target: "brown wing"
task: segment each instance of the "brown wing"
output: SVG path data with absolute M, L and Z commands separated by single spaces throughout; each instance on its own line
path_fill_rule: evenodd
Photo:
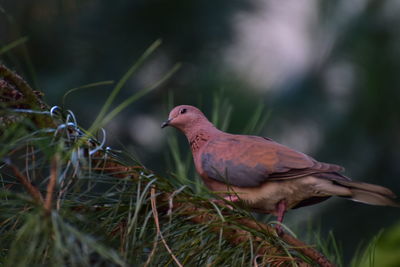
M 330 173 L 338 178 L 345 179 L 338 172 L 344 169 L 336 165 L 318 162 L 311 157 L 265 138 L 255 136 L 239 135 L 224 135 L 209 142 L 202 152 L 201 159 L 201 166 L 206 175 L 210 178 L 232 185 L 242 187 L 256 187 L 268 180 L 273 180 L 288 179 L 300 177 L 315 173 Z

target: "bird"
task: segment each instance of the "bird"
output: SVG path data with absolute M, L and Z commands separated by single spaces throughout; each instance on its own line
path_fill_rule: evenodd
M 161 128 L 171 126 L 181 131 L 186 137 L 190 146 L 196 170 L 207 187 L 212 191 L 219 193 L 227 200 L 235 202 L 242 201 L 255 212 L 276 215 L 278 223 L 276 227 L 279 234 L 282 230 L 281 226 L 285 213 L 289 210 L 319 203 L 333 196 L 345 198 L 355 201 L 373 205 L 400 207 L 397 197 L 390 189 L 377 185 L 352 180 L 344 175 L 344 168 L 338 165 L 320 162 L 309 156 L 265 137 L 226 133 L 216 128 L 197 107 L 187 105 L 179 105 L 172 109 L 166 121 L 162 123 Z

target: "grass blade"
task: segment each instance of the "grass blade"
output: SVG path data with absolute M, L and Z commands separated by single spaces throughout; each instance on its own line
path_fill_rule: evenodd
M 72 93 L 78 90 L 84 89 L 91 88 L 104 85 L 110 85 L 114 83 L 114 81 L 110 80 L 106 81 L 102 81 L 88 84 L 74 88 L 70 89 L 63 95 L 62 102 L 62 107 L 65 107 L 65 101 L 67 96 Z
M 110 121 L 119 113 L 128 106 L 146 94 L 153 90 L 159 86 L 167 80 L 180 68 L 181 64 L 178 63 L 158 81 L 151 86 L 140 91 L 130 97 L 124 101 L 110 112 L 110 113 L 106 115 L 99 125 L 100 127 L 106 124 Z
M 1 48 L 0 49 L 0 55 L 4 54 L 16 47 L 28 41 L 29 38 L 26 36 L 24 37 L 22 37 L 14 41 L 9 44 L 4 46 Z
M 161 40 L 156 40 L 142 55 L 131 67 L 118 82 L 104 104 L 97 117 L 90 128 L 89 132 L 94 132 L 94 130 L 100 128 L 100 123 L 103 119 L 105 115 L 108 111 L 115 98 L 118 94 L 119 92 L 126 83 L 130 77 L 134 74 L 145 61 L 161 44 Z

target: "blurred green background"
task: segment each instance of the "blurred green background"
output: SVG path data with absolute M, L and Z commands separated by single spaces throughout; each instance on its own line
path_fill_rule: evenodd
M 21 45 L 0 54 L 0 60 L 17 71 L 37 89 L 44 92 L 46 101 L 51 105 L 61 105 L 63 96 L 69 89 L 95 82 L 119 79 L 151 43 L 161 37 L 163 44 L 137 74 L 131 78 L 119 97 L 120 101 L 156 81 L 177 62 L 182 62 L 182 67 L 168 82 L 127 109 L 107 126 L 108 144 L 114 148 L 124 148 L 135 154 L 149 168 L 163 174 L 174 172 L 173 167 L 166 164 L 168 153 L 167 138 L 174 130 L 162 130 L 158 127 L 168 114 L 168 98 L 176 104 L 192 104 L 200 107 L 211 118 L 213 103 L 218 95 L 222 100 L 224 108 L 232 110 L 228 132 L 241 133 L 259 104 L 263 104 L 268 120 L 260 134 L 311 155 L 321 161 L 336 163 L 346 167 L 346 174 L 354 179 L 387 186 L 400 195 L 400 2 L 396 0 L 381 1 L 355 0 L 328 1 L 296 0 L 283 1 L 271 0 L 190 1 L 140 0 L 99 1 L 91 0 L 0 0 L 0 50 L 15 41 L 20 41 Z M 289 212 L 286 223 L 301 236 L 315 228 L 320 228 L 323 236 L 332 229 L 347 262 L 354 254 L 361 243 L 365 244 L 382 229 L 400 224 L 400 210 L 393 208 L 369 206 L 339 199 L 332 199 L 321 204 Z M 74 92 L 66 98 L 65 106 L 73 111 L 82 127 L 90 127 L 113 85 L 104 85 Z M 189 149 L 181 134 L 179 138 L 182 152 Z

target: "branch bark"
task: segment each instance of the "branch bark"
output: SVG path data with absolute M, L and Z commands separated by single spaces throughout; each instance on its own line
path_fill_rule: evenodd
M 25 80 L 16 73 L 11 70 L 4 65 L 0 63 L 0 105 L 5 107 L 17 109 L 38 110 L 48 110 L 49 108 L 42 100 L 43 92 L 33 90 Z M 51 118 L 42 114 L 28 113 L 24 113 L 24 116 L 4 116 L 0 113 L 0 127 L 2 123 L 6 126 L 19 120 L 15 118 L 27 117 L 31 117 L 32 119 L 38 127 L 54 127 L 55 124 Z
M 25 99 L 25 102 L 30 104 L 32 109 L 38 108 L 39 99 L 38 98 L 34 91 L 24 79 L 22 79 L 19 75 L 12 71 L 4 65 L 0 63 L 0 77 L 6 81 L 11 83 L 21 92 Z

